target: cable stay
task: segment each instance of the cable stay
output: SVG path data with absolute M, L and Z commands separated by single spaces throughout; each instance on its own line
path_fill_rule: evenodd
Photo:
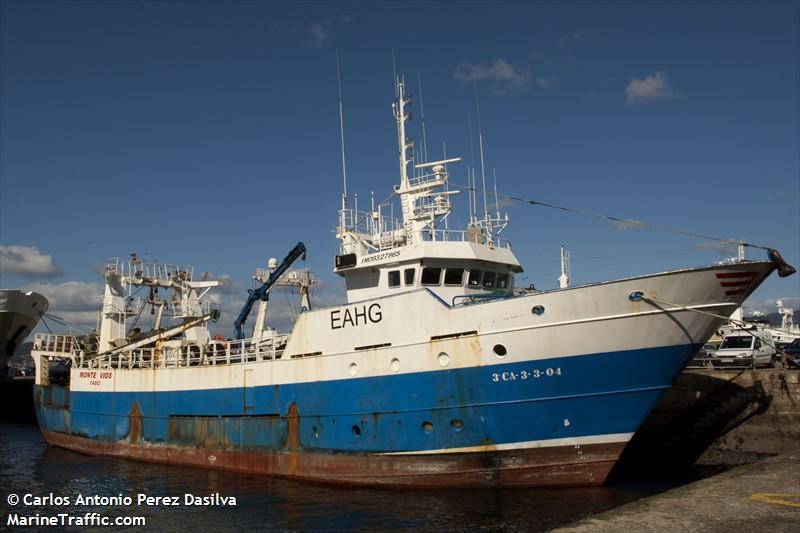
M 787 277 L 795 273 L 796 269 L 785 261 L 777 250 L 769 246 L 717 237 L 681 229 L 651 224 L 632 219 L 628 219 L 562 206 L 536 200 L 505 195 L 498 196 L 511 200 L 536 206 L 540 206 L 598 219 L 602 219 L 623 224 L 627 226 L 644 228 L 724 243 L 766 250 L 770 259 L 777 264 L 779 277 Z
M 89 327 L 82 324 L 76 323 L 49 313 L 44 313 L 42 316 L 42 322 L 49 331 L 51 330 L 44 321 L 45 317 L 59 324 L 64 327 L 72 328 L 83 331 L 88 332 L 94 331 L 94 328 Z

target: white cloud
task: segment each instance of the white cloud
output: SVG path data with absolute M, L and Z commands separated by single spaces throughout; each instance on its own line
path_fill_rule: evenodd
M 561 47 L 566 47 L 570 46 L 574 44 L 578 44 L 586 40 L 587 36 L 583 31 L 576 31 L 571 33 L 562 35 L 557 39 L 558 45 Z
M 633 78 L 627 86 L 625 92 L 628 104 L 633 104 L 650 100 L 655 100 L 677 98 L 678 94 L 670 87 L 663 72 L 657 72 L 642 79 Z
M 536 63 L 544 63 L 548 64 L 552 63 L 552 59 L 546 54 L 542 50 L 538 50 L 531 53 L 529 57 L 531 62 Z
M 100 304 L 104 286 L 100 283 L 91 283 L 75 281 L 69 281 L 60 284 L 38 283 L 29 284 L 25 289 L 38 292 L 45 296 L 50 303 L 49 312 L 56 314 L 55 311 L 79 311 L 96 310 Z
M 241 295 L 246 294 L 246 289 L 242 283 L 231 279 L 230 274 L 225 273 L 217 274 L 208 273 L 208 279 L 221 281 L 222 285 L 214 289 L 212 295 Z M 204 280 L 207 276 L 203 276 Z
M 74 281 L 70 281 L 59 284 L 39 283 L 28 284 L 23 290 L 31 290 L 39 293 L 46 297 L 49 303 L 48 314 L 61 318 L 71 324 L 77 324 L 92 328 L 96 325 L 97 315 L 102 299 L 103 285 L 99 283 L 90 283 Z
M 530 85 L 532 78 L 530 70 L 526 67 L 521 69 L 514 66 L 504 59 L 499 58 L 486 65 L 475 65 L 467 63 L 461 63 L 456 69 L 455 78 L 464 83 L 481 82 L 488 83 L 494 92 L 498 94 L 504 94 L 511 90 L 524 88 Z
M 700 250 L 706 250 L 714 252 L 724 257 L 737 257 L 738 251 L 738 245 L 733 242 L 728 242 L 716 242 L 700 243 L 694 246 L 695 249 Z M 736 239 L 730 238 L 729 241 L 736 241 Z
M 628 219 L 623 221 L 615 221 L 614 224 L 615 229 L 619 231 L 624 231 L 630 229 L 638 229 L 642 227 L 643 222 L 633 219 Z
M 0 245 L 0 273 L 9 274 L 15 274 L 23 277 L 32 278 L 44 278 L 57 276 L 62 273 L 61 269 L 53 262 L 52 256 L 41 254 L 37 248 L 33 247 L 18 245 Z
M 317 48 L 321 47 L 328 37 L 328 32 L 326 28 L 322 24 L 318 22 L 313 22 L 310 27 L 310 31 L 311 37 L 309 43 L 311 47 Z

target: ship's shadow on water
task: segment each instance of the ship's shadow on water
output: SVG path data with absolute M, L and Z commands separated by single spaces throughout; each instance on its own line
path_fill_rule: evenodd
M 121 459 L 88 456 L 47 445 L 35 426 L 5 424 L 0 429 L 0 444 L 5 452 L 0 460 L 0 483 L 4 510 L 8 493 L 40 495 L 69 496 L 72 502 L 67 506 L 17 507 L 11 511 L 30 514 L 84 513 L 96 511 L 108 516 L 146 516 L 149 530 L 194 531 L 545 531 L 672 487 L 679 480 L 663 480 L 627 482 L 623 479 L 605 487 L 591 488 L 530 489 L 396 490 L 334 486 L 209 470 L 143 463 Z M 237 498 L 237 507 L 196 507 L 183 505 L 186 493 L 198 496 L 218 495 Z M 131 496 L 133 506 L 74 505 L 77 494 L 107 496 Z M 177 507 L 136 505 L 138 494 L 153 496 L 178 496 L 182 504 Z

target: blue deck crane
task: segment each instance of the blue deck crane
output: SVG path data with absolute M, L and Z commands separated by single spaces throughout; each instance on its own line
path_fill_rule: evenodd
M 269 290 L 280 277 L 301 255 L 305 258 L 306 248 L 302 242 L 299 242 L 289 253 L 278 267 L 271 273 L 266 281 L 259 287 L 255 289 L 248 289 L 248 297 L 241 311 L 234 324 L 235 330 L 235 338 L 239 340 L 244 339 L 243 326 L 254 304 L 257 300 L 264 301 L 269 301 Z

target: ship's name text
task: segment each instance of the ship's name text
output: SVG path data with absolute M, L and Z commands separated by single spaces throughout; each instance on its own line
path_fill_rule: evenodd
M 79 378 L 89 379 L 89 385 L 100 385 L 101 380 L 107 380 L 112 378 L 113 372 L 111 371 L 80 371 Z
M 358 326 L 373 323 L 379 323 L 382 319 L 382 312 L 380 304 L 375 303 L 368 306 L 366 305 L 330 311 L 331 329 L 341 329 L 348 326 Z

